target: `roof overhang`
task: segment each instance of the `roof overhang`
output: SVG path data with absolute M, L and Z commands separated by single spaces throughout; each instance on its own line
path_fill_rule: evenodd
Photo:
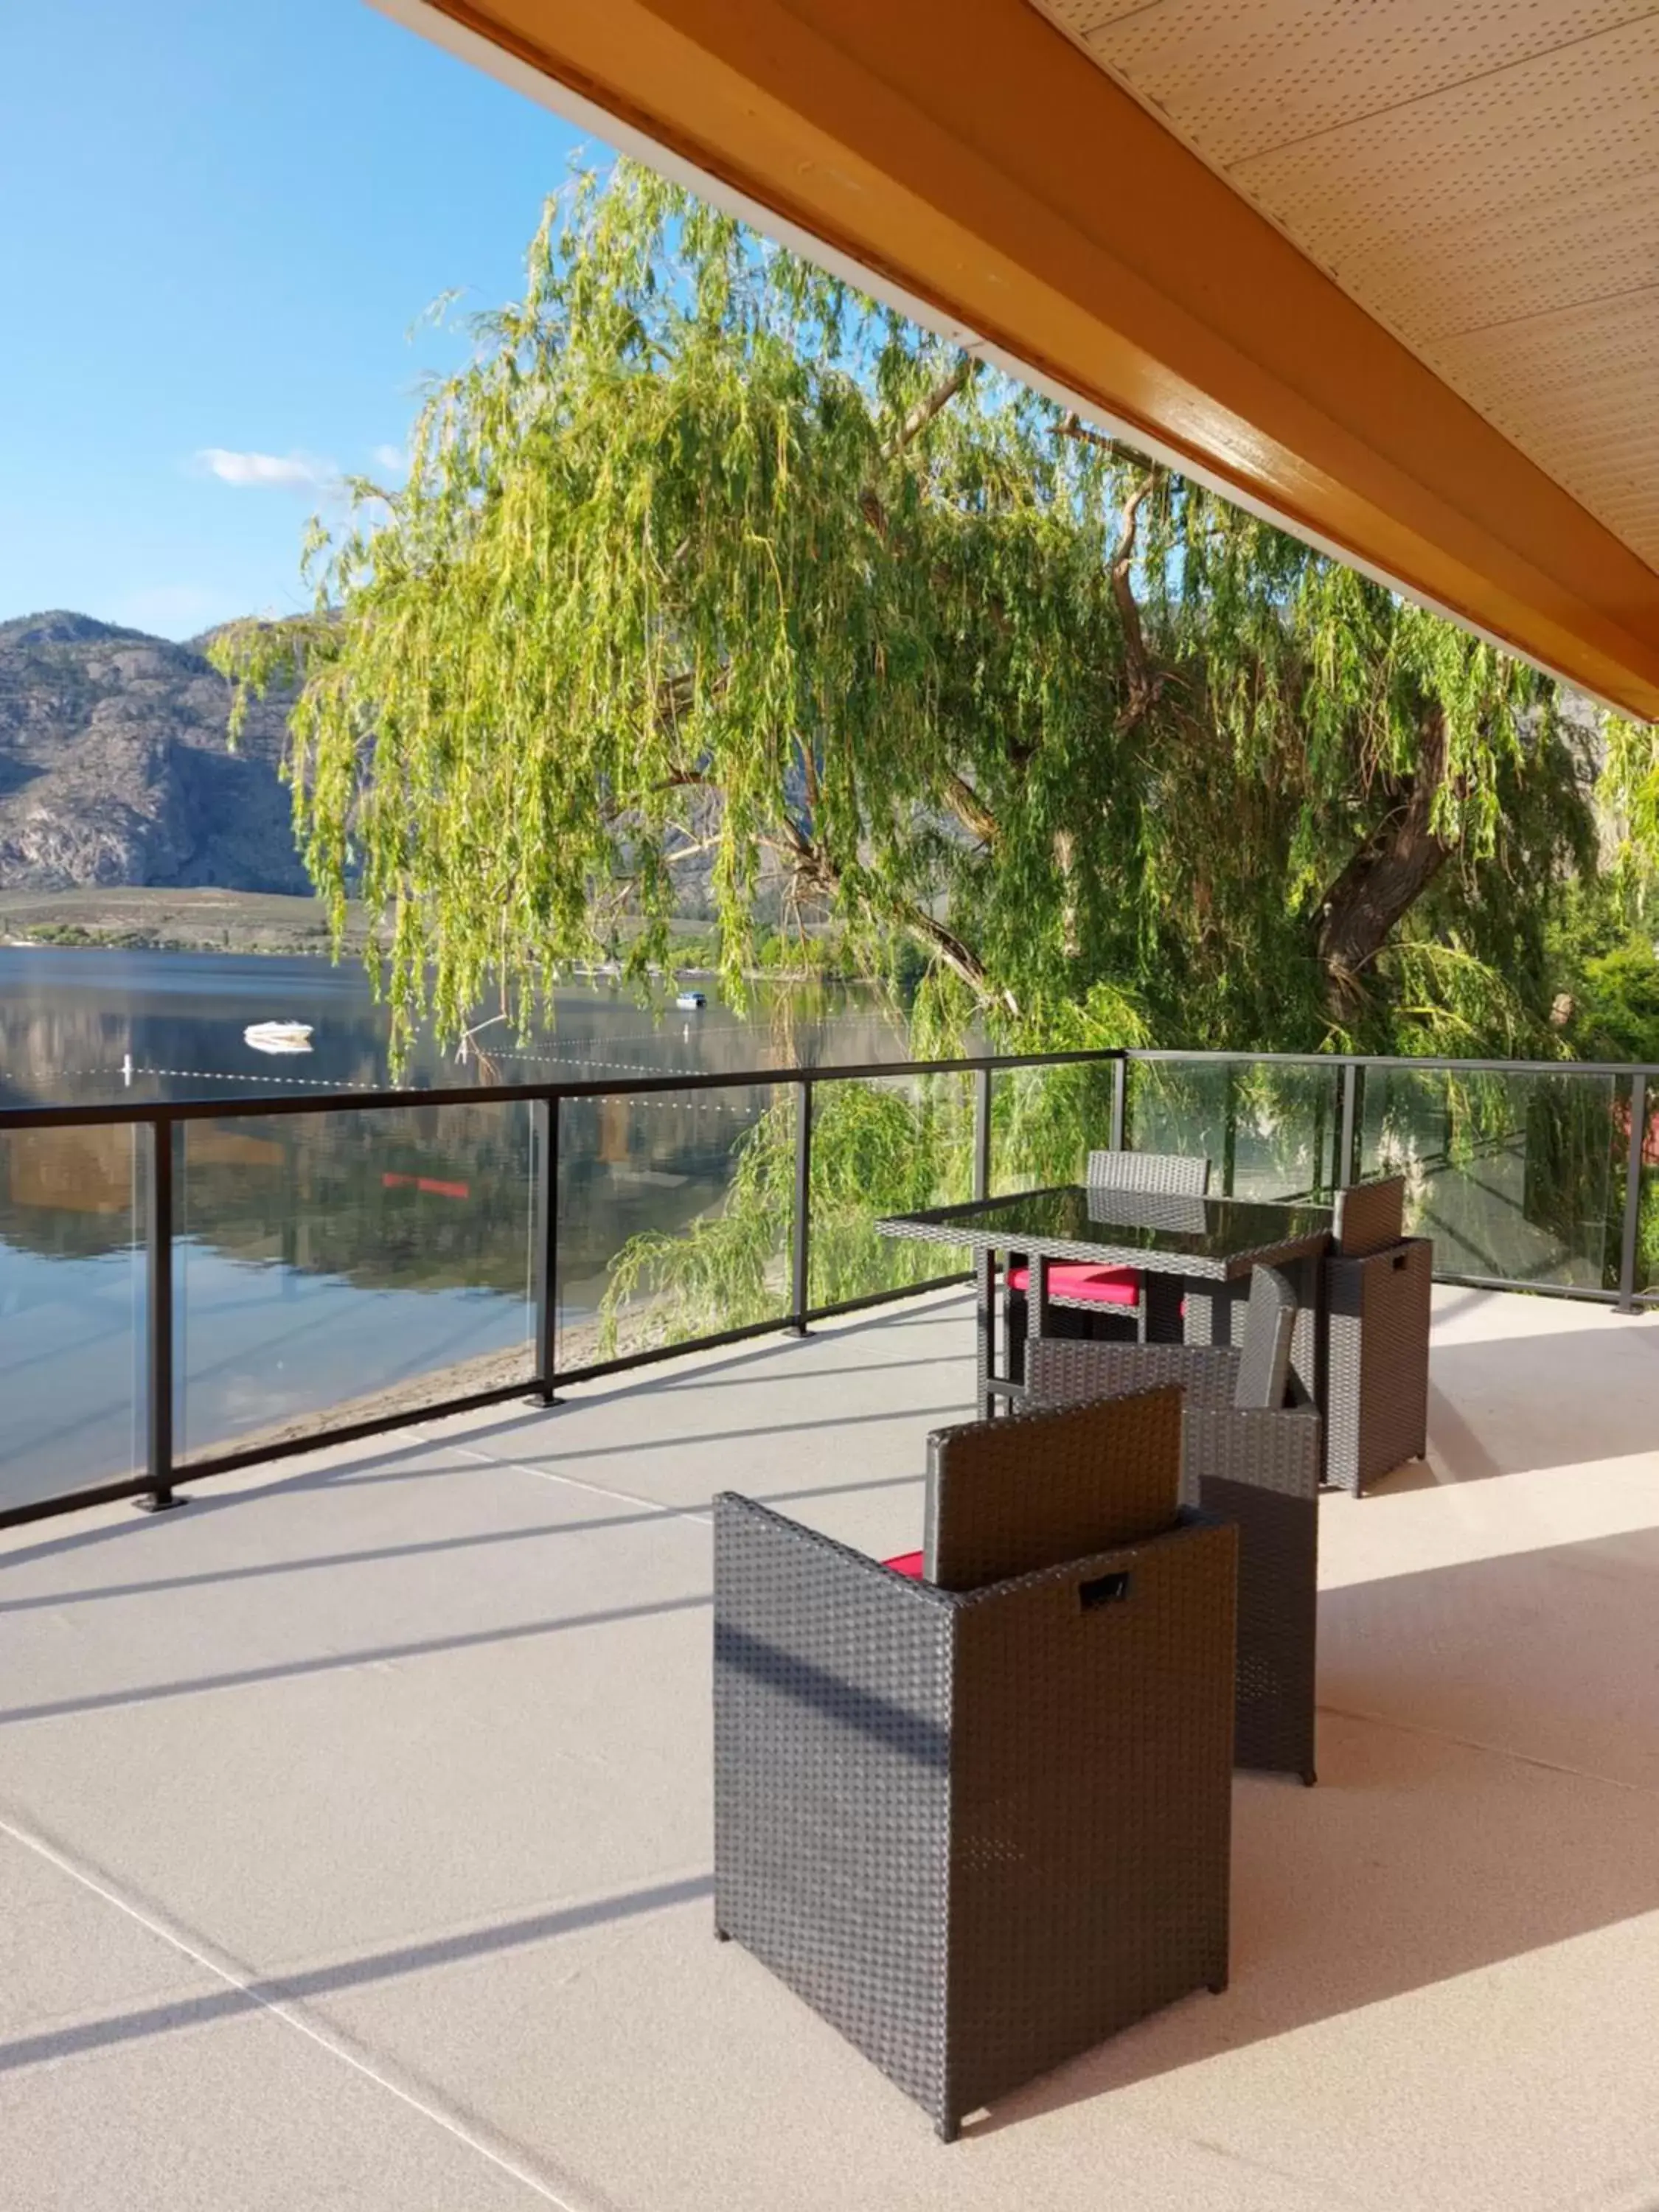
M 375 0 L 387 12 L 714 196 L 1229 495 L 1634 715 L 1659 720 L 1659 574 L 1027 0 Z

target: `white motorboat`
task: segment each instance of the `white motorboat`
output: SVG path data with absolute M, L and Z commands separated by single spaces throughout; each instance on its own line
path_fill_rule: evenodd
M 292 1022 L 270 1021 L 248 1025 L 244 1031 L 245 1042 L 257 1050 L 271 1054 L 307 1053 L 312 1050 L 312 1025 Z
M 674 1003 L 678 1008 L 689 1012 L 703 1010 L 707 1003 L 705 994 L 699 990 L 690 989 L 678 992 Z

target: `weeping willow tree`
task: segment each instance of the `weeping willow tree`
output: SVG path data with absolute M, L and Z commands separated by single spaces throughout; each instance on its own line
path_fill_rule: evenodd
M 306 859 L 339 925 L 349 892 L 383 921 L 373 953 L 401 1049 L 422 1017 L 453 1036 L 486 1000 L 525 1012 L 572 965 L 612 960 L 642 986 L 672 959 L 671 921 L 687 866 L 707 868 L 727 987 L 740 998 L 763 888 L 796 930 L 828 921 L 870 975 L 909 963 L 924 1030 L 1026 1045 L 1079 1042 L 1513 1043 L 1543 1030 L 1542 928 L 1552 885 L 1589 840 L 1583 771 L 1547 683 L 1516 662 L 1172 474 L 653 176 L 624 162 L 556 196 L 531 251 L 524 300 L 478 324 L 473 358 L 426 398 L 402 489 L 357 484 L 349 526 L 313 540 L 313 615 L 224 633 L 215 651 L 243 700 L 274 680 L 298 681 L 290 769 Z

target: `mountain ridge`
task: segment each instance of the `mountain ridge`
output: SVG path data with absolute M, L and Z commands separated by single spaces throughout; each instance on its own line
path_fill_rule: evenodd
M 85 888 L 198 887 L 305 895 L 311 888 L 293 836 L 289 795 L 280 778 L 289 699 L 280 696 L 253 702 L 234 753 L 228 746 L 230 686 L 204 657 L 214 631 L 181 643 L 69 610 L 53 608 L 0 622 L 0 890 L 48 892 Z

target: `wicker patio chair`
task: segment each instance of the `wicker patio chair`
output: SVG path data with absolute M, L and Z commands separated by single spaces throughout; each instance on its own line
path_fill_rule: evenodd
M 1203 1195 L 1207 1194 L 1211 1165 L 1207 1156 L 1141 1152 L 1122 1150 L 1092 1150 L 1087 1156 L 1085 1182 L 1088 1187 L 1166 1195 Z
M 1236 1764 L 1246 1768 L 1296 1774 L 1309 1785 L 1315 1781 L 1315 1686 L 1318 1509 L 1322 1443 L 1320 1415 L 1310 1407 L 1285 1406 L 1291 1345 L 1297 1312 L 1294 1293 L 1276 1270 L 1255 1270 L 1241 1348 L 1085 1343 L 1045 1338 L 1029 1346 L 1028 1402 L 1052 1405 L 1176 1383 L 1184 1390 L 1182 1498 L 1239 1529 L 1239 1565 Z
M 1139 1340 L 1152 1334 L 1146 1277 L 1133 1267 L 1101 1267 L 1086 1262 L 1054 1261 L 1047 1272 L 1047 1303 L 1050 1314 L 1057 1310 L 1102 1320 L 1109 1333 L 1115 1322 Z M 1208 1157 L 1095 1149 L 1087 1157 L 1085 1187 L 1091 1192 L 1201 1198 L 1207 1193 L 1210 1172 Z M 1023 1257 L 1011 1255 L 1005 1279 L 1005 1334 L 1008 1373 L 1017 1382 L 1022 1377 L 1024 1347 L 1029 1331 L 1030 1267 Z M 1177 1304 L 1170 1307 L 1170 1334 L 1176 1334 Z M 1095 1333 L 1086 1322 L 1079 1325 L 1076 1333 L 1086 1335 Z
M 1065 1408 L 942 1432 L 930 1440 L 928 1553 L 945 1582 L 909 1577 L 740 1497 L 715 1499 L 714 1648 L 715 1919 L 922 2106 L 947 2142 L 965 2116 L 1192 1989 L 1225 1986 L 1237 1532 L 1175 1504 L 1181 1416 L 1173 1392 L 1111 1406 Z
M 1393 1246 L 1404 1239 L 1405 1178 L 1397 1176 L 1363 1181 L 1336 1191 L 1334 1200 L 1333 1249 L 1349 1256 L 1364 1256 Z
M 1319 1395 L 1328 1413 L 1326 1480 L 1357 1496 L 1373 1480 L 1427 1450 L 1427 1404 L 1432 1271 L 1431 1240 L 1404 1236 L 1404 1178 L 1391 1177 L 1354 1185 L 1336 1194 L 1333 1250 L 1327 1261 L 1319 1350 Z

